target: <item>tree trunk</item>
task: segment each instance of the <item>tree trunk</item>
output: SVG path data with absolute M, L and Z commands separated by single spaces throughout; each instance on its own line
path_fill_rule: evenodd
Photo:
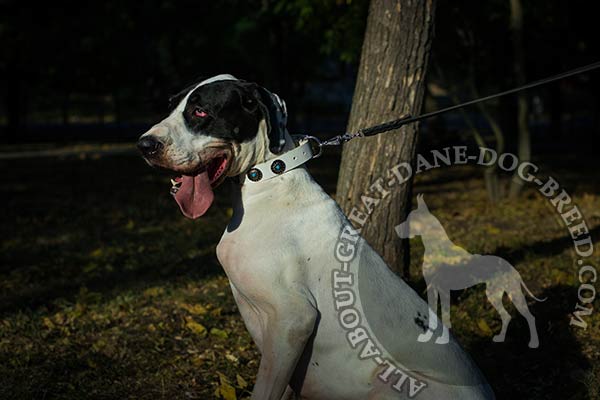
M 424 93 L 424 80 L 433 33 L 435 0 L 414 1 L 404 0 L 371 0 L 357 80 L 348 127 L 349 132 L 400 117 L 405 114 L 419 115 Z M 356 139 L 344 145 L 336 196 L 343 210 L 349 215 L 354 207 L 364 212 L 368 212 L 361 201 L 361 196 L 370 193 L 370 197 L 382 199 L 374 209 L 367 223 L 362 226 L 362 234 L 395 272 L 407 276 L 406 245 L 397 237 L 394 227 L 405 219 L 409 205 L 411 180 L 390 190 L 390 195 L 382 196 L 381 191 L 370 189 L 379 177 L 386 181 L 386 171 L 402 162 L 413 164 L 416 150 L 418 125 L 411 124 L 398 130 L 368 138 Z
M 514 59 L 514 67 L 517 86 L 525 84 L 525 70 L 524 72 L 525 59 L 523 41 L 523 13 L 521 0 L 510 0 L 511 17 L 511 28 L 513 32 Z M 531 157 L 531 140 L 528 125 L 528 104 L 526 92 L 520 91 L 517 98 L 518 104 L 517 118 L 518 138 L 518 157 L 521 162 L 530 161 Z M 515 174 L 511 182 L 510 193 L 510 197 L 517 197 L 521 191 L 524 182 Z

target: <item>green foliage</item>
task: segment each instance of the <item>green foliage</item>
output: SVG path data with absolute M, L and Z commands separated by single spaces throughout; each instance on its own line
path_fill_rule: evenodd
M 273 8 L 274 14 L 278 16 L 285 15 L 293 17 L 296 21 L 295 26 L 296 31 L 321 37 L 319 49 L 326 54 L 339 56 L 340 60 L 349 63 L 356 62 L 360 55 L 367 16 L 368 0 L 327 0 L 323 1 L 315 0 L 297 0 L 291 1 L 277 0 Z
M 0 78 L 11 83 L 7 96 L 11 97 L 17 114 L 32 113 L 35 120 L 59 122 L 68 111 L 97 116 L 101 107 L 114 114 L 117 121 L 141 121 L 164 111 L 167 97 L 201 77 L 226 72 L 259 82 L 293 98 L 307 81 L 319 74 L 319 69 L 326 59 L 354 62 L 359 55 L 366 16 L 366 0 L 356 0 L 352 2 L 321 1 L 269 1 L 173 2 L 165 0 L 150 0 L 144 3 L 110 1 L 98 3 L 56 3 L 50 10 L 24 3 L 9 2 L 0 16 L 0 46 L 4 54 L 0 59 Z M 29 90 L 36 94 L 25 97 Z

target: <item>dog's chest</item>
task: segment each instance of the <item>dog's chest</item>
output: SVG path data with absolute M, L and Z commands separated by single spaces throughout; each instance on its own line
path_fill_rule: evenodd
M 254 276 L 262 271 L 256 269 L 257 259 L 262 257 L 261 255 L 262 247 L 260 242 L 255 240 L 252 236 L 245 236 L 226 232 L 222 237 L 216 249 L 217 257 L 223 268 L 231 281 L 235 284 L 243 282 L 245 287 L 254 280 Z
M 247 213 L 242 223 L 232 231 L 225 231 L 217 247 L 217 255 L 218 259 L 232 283 L 244 291 L 250 292 L 267 290 L 274 285 L 275 281 L 285 279 L 286 275 L 293 272 L 292 266 L 296 257 L 298 248 L 292 245 L 295 233 L 293 229 L 288 229 L 288 225 L 282 216 L 274 216 L 278 211 L 274 211 L 269 215 L 265 214 L 255 215 Z

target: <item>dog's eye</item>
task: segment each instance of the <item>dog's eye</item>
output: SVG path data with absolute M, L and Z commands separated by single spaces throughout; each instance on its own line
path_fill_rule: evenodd
M 194 110 L 194 115 L 197 117 L 201 118 L 205 118 L 209 115 L 206 112 L 198 108 Z

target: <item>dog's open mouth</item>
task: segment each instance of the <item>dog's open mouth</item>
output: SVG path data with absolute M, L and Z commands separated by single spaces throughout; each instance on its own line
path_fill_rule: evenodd
M 228 159 L 226 155 L 220 155 L 210 160 L 206 167 L 206 171 L 208 174 L 209 182 L 213 188 L 217 186 L 221 183 L 228 166 Z
M 186 217 L 194 219 L 199 217 L 206 213 L 214 199 L 213 188 L 219 185 L 223 180 L 229 164 L 228 158 L 224 153 L 213 158 L 207 163 L 201 166 L 197 173 L 190 175 L 184 175 L 176 178 L 172 181 L 176 189 L 172 192 L 182 212 Z

